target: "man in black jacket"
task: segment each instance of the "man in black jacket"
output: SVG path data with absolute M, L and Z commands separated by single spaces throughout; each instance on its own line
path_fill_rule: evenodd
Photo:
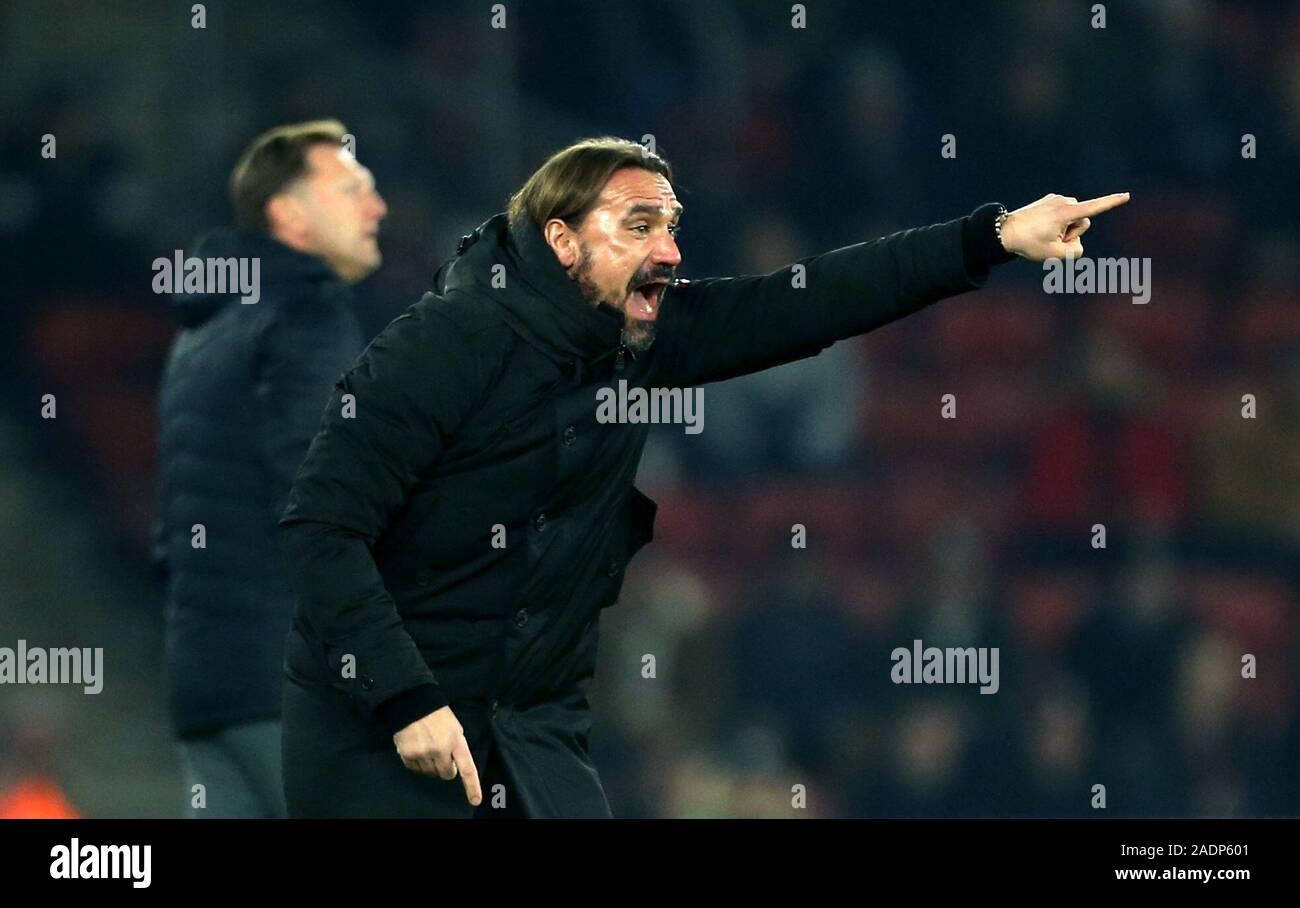
M 632 485 L 648 424 L 597 419 L 598 392 L 626 382 L 626 388 L 689 388 L 814 355 L 835 341 L 872 330 L 942 298 L 982 286 L 992 265 L 1022 255 L 1032 259 L 1079 254 L 1090 217 L 1127 200 L 1123 194 L 1083 203 L 1053 195 L 1009 214 L 999 205 L 984 205 L 970 216 L 835 250 L 764 276 L 676 282 L 678 204 L 667 163 L 632 142 L 599 139 L 579 142 L 548 159 L 500 213 L 466 237 L 427 295 L 382 332 L 338 384 L 294 486 L 280 527 L 300 598 L 286 660 L 284 747 L 286 794 L 291 815 L 607 817 L 610 811 L 587 750 L 590 718 L 586 692 L 594 672 L 598 617 L 618 596 L 627 562 L 651 538 L 656 505 Z
M 369 174 L 340 144 L 346 134 L 341 123 L 325 121 L 278 127 L 255 140 L 235 167 L 230 184 L 238 228 L 210 233 L 186 259 L 203 266 L 184 266 L 192 288 L 231 266 L 260 286 L 209 286 L 171 298 L 181 328 L 169 354 L 160 395 L 160 512 L 156 527 L 156 556 L 166 578 L 166 664 L 172 717 L 186 771 L 191 817 L 284 816 L 279 747 L 284 643 L 292 618 L 294 597 L 281 560 L 274 529 L 296 471 L 317 428 L 332 385 L 355 360 L 364 345 L 348 287 L 381 264 L 375 231 L 386 210 Z

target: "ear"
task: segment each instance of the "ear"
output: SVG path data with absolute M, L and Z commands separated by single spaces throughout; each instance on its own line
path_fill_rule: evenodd
M 567 270 L 577 263 L 579 256 L 579 246 L 576 233 L 560 218 L 552 218 L 543 227 L 543 236 L 555 254 L 561 266 Z
M 267 221 L 272 233 L 283 232 L 292 232 L 298 227 L 304 215 L 301 203 L 290 194 L 281 192 L 268 199 L 265 209 Z

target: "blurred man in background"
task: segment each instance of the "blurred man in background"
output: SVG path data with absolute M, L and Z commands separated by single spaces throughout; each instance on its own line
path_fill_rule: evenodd
M 277 127 L 257 138 L 241 156 L 229 182 L 237 229 L 209 233 L 190 255 L 204 263 L 232 261 L 261 285 L 254 288 L 207 287 L 171 297 L 180 328 L 167 360 L 160 396 L 160 519 L 156 527 L 156 558 L 165 578 L 167 619 L 166 662 L 172 715 L 186 771 L 192 817 L 284 817 L 280 764 L 280 727 L 283 649 L 293 610 L 293 597 L 279 562 L 274 528 L 294 476 L 319 422 L 333 384 L 363 349 L 364 340 L 353 312 L 350 287 L 382 264 L 376 233 L 387 210 L 370 174 L 344 146 L 346 129 L 329 120 Z

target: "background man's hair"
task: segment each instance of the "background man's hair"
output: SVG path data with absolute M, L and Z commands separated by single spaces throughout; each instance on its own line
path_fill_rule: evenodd
M 307 151 L 317 144 L 331 144 L 339 148 L 347 131 L 343 124 L 337 120 L 325 119 L 276 127 L 258 136 L 242 154 L 231 175 L 229 188 L 236 224 L 241 229 L 266 233 L 270 231 L 265 208 L 268 200 L 308 172 Z
M 606 136 L 581 140 L 553 154 L 508 201 L 508 220 L 512 226 L 525 217 L 540 226 L 557 217 L 576 229 L 595 204 L 604 185 L 615 172 L 627 167 L 639 167 L 662 175 L 671 182 L 672 178 L 670 164 L 638 143 L 619 138 Z

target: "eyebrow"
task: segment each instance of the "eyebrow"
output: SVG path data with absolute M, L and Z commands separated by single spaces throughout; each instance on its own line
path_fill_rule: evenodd
M 663 210 L 662 206 L 645 203 L 637 203 L 632 206 L 625 216 L 624 220 L 629 219 L 639 214 L 646 214 L 658 216 L 663 216 Z M 672 218 L 679 218 L 684 210 L 682 205 L 678 204 L 672 210 Z

